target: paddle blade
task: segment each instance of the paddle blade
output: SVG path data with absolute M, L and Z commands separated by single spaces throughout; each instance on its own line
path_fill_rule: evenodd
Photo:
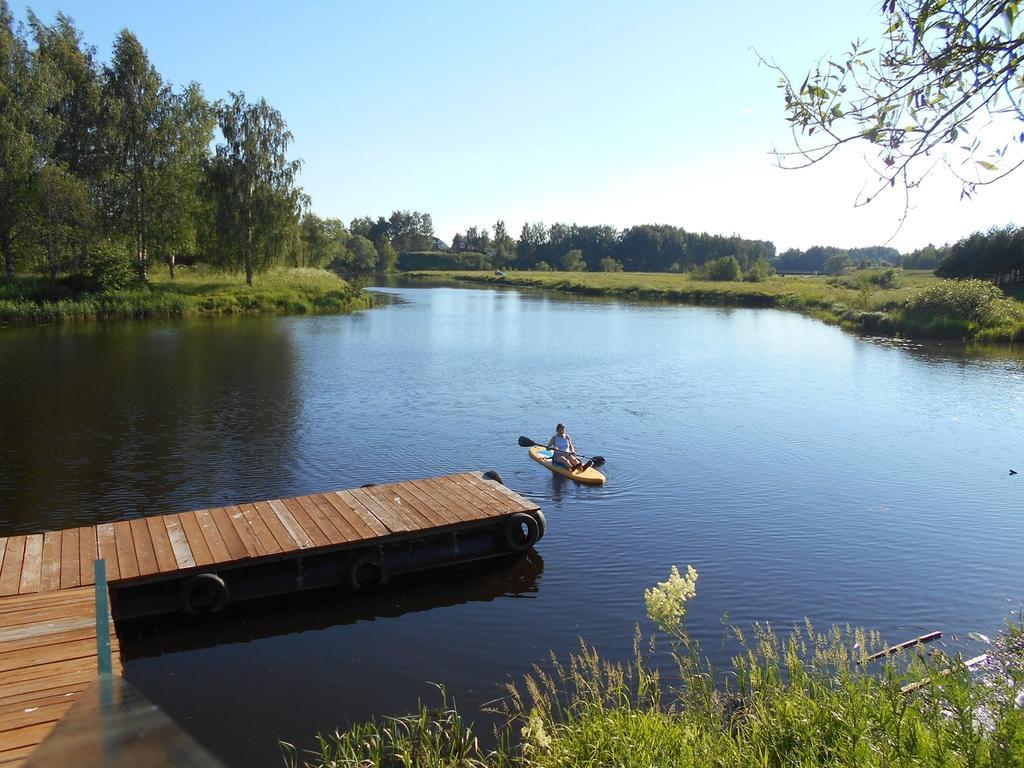
M 591 462 L 592 462 L 591 466 L 598 468 L 602 466 L 606 463 L 605 457 L 601 456 L 592 457 Z
M 532 447 L 538 444 L 523 435 L 518 438 L 518 445 L 521 447 Z

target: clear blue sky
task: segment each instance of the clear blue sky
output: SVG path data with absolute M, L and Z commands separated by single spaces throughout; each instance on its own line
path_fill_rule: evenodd
M 713 4 L 693 0 L 617 2 L 570 0 L 558 2 L 245 2 L 231 0 L 153 4 L 136 0 L 50 0 L 28 4 L 10 3 L 17 18 L 29 7 L 46 22 L 60 10 L 69 15 L 106 63 L 116 32 L 125 27 L 136 33 L 162 77 L 178 86 L 195 79 L 213 100 L 233 89 L 280 109 L 295 137 L 291 155 L 304 161 L 300 183 L 311 196 L 316 214 L 345 219 L 406 209 L 431 212 L 437 234 L 445 240 L 473 225 L 490 228 L 501 217 L 515 237 L 524 221 L 614 225 L 668 223 L 692 230 L 773 240 L 780 249 L 815 245 L 861 246 L 886 243 L 903 250 L 957 239 L 976 230 L 1010 223 L 1024 196 L 1024 171 L 962 203 L 957 185 L 937 174 L 915 198 L 909 222 L 893 237 L 904 203 L 898 194 L 884 196 L 866 208 L 853 209 L 854 198 L 870 175 L 856 150 L 807 172 L 776 169 L 770 150 L 790 147 L 776 75 L 758 63 L 753 48 L 800 77 L 824 54 L 841 54 L 852 39 L 876 37 L 881 27 L 876 2 L 753 1 Z

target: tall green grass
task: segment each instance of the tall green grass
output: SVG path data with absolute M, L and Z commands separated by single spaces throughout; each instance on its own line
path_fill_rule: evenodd
M 319 750 L 303 757 L 289 747 L 286 762 L 322 766 L 436 766 L 552 768 L 686 766 L 697 768 L 762 768 L 846 766 L 851 768 L 934 767 L 1020 768 L 1024 760 L 1024 629 L 1018 618 L 991 645 L 984 673 L 972 672 L 958 655 L 922 650 L 873 662 L 868 657 L 885 646 L 877 633 L 835 627 L 821 634 L 808 623 L 781 635 L 768 626 L 755 626 L 749 634 L 733 629 L 739 651 L 725 670 L 715 670 L 688 634 L 684 622 L 658 622 L 668 640 L 675 673 L 665 676 L 644 657 L 655 649 L 636 631 L 633 660 L 627 663 L 605 661 L 596 650 L 584 644 L 564 662 L 554 656 L 509 691 L 500 710 L 509 723 L 494 736 L 495 748 L 485 750 L 445 695 L 438 710 L 422 707 L 417 715 L 372 721 L 319 740 Z M 651 592 L 673 585 L 672 577 Z M 686 581 L 676 573 L 675 587 Z
M 409 768 L 416 766 L 435 768 L 483 768 L 509 764 L 503 756 L 507 750 L 484 751 L 469 725 L 465 723 L 454 704 L 449 702 L 444 688 L 440 687 L 441 703 L 436 709 L 421 705 L 418 714 L 373 721 L 325 736 L 318 736 L 318 752 L 304 756 L 291 744 L 281 743 L 285 763 L 290 766 L 317 765 L 326 768 L 356 767 Z
M 254 286 L 247 286 L 242 275 L 203 268 L 182 267 L 173 281 L 164 273 L 154 274 L 149 283 L 118 291 L 92 293 L 77 291 L 64 284 L 52 289 L 43 278 L 26 278 L 0 283 L 0 323 L 23 324 L 115 319 L 179 318 L 194 315 L 343 313 L 369 308 L 372 302 L 371 296 L 326 270 L 276 268 L 257 276 Z

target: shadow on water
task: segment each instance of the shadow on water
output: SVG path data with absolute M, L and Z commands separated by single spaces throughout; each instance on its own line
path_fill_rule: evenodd
M 272 318 L 219 318 L 171 323 L 96 325 L 80 329 L 60 327 L 5 330 L 0 354 L 0 515 L 4 535 L 65 528 L 226 503 L 237 499 L 271 497 L 277 488 L 296 487 L 289 475 L 290 459 L 300 435 L 296 423 L 301 411 L 296 345 L 283 325 Z M 274 467 L 273 474 L 256 468 Z
M 219 614 L 196 618 L 174 615 L 118 622 L 122 658 L 125 662 L 229 644 L 248 643 L 257 640 L 400 616 L 468 603 L 493 601 L 502 598 L 529 598 L 538 592 L 544 563 L 540 554 L 531 549 L 526 555 L 465 564 L 427 573 L 405 575 L 376 590 L 357 593 L 341 588 L 320 589 L 294 595 L 275 597 L 238 604 Z

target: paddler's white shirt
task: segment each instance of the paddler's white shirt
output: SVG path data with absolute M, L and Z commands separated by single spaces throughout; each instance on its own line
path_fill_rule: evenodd
M 561 452 L 570 452 L 570 440 L 568 435 L 563 436 L 557 434 L 552 438 L 551 443 L 555 449 Z

